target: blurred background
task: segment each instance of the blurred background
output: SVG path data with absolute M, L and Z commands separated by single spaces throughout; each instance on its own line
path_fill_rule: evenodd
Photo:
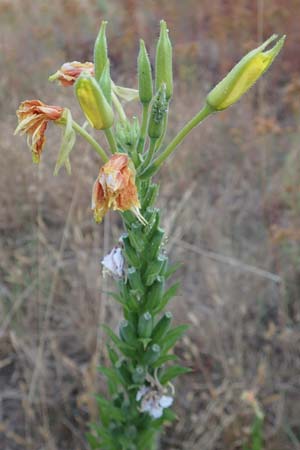
M 0 112 L 1 116 L 0 219 L 0 448 L 4 450 L 85 450 L 87 422 L 97 419 L 97 408 L 93 395 L 97 391 L 105 392 L 104 380 L 97 371 L 98 361 L 106 362 L 105 338 L 99 324 L 105 322 L 115 328 L 120 318 L 119 308 L 105 293 L 111 281 L 101 278 L 100 260 L 116 243 L 121 231 L 121 221 L 116 213 L 109 214 L 101 226 L 94 224 L 90 210 L 91 187 L 99 169 L 99 160 L 80 137 L 71 156 L 72 176 L 63 171 L 55 178 L 53 172 L 60 141 L 60 130 L 49 123 L 46 144 L 40 166 L 33 166 L 25 138 L 12 136 L 16 125 L 15 111 L 22 100 L 37 98 L 46 103 L 70 107 L 76 119 L 83 120 L 71 90 L 49 83 L 46 79 L 66 61 L 88 61 L 92 59 L 93 43 L 102 20 L 108 20 L 109 52 L 114 82 L 137 88 L 136 65 L 139 37 L 145 40 L 153 64 L 160 19 L 167 20 L 174 49 L 175 91 L 171 106 L 168 140 L 201 106 L 206 94 L 246 52 L 274 33 L 288 35 L 284 49 L 268 73 L 240 102 L 228 110 L 212 117 L 192 133 L 163 169 L 160 178 L 164 226 L 168 233 L 168 249 L 172 261 L 184 263 L 180 271 L 181 291 L 170 307 L 177 321 L 190 323 L 189 333 L 175 349 L 182 362 L 194 370 L 177 383 L 175 409 L 179 419 L 162 437 L 162 448 L 169 450 L 241 450 L 247 446 L 251 450 L 300 450 L 300 150 L 299 146 L 300 84 L 300 0 L 184 0 L 51 0 L 0 0 L 0 61 L 1 67 Z M 255 414 L 250 404 L 240 399 L 244 392 L 258 401 L 265 415 L 263 430 L 264 447 L 252 447 L 250 434 Z M 140 113 L 137 107 L 130 104 L 125 108 L 129 115 Z

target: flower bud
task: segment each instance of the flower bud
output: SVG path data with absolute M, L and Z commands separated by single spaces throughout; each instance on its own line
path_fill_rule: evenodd
M 129 344 L 135 343 L 136 341 L 136 336 L 135 332 L 131 323 L 126 320 L 122 320 L 120 324 L 119 331 L 120 336 L 123 341 Z
M 95 77 L 97 81 L 99 81 L 107 61 L 107 48 L 106 31 L 107 21 L 102 21 L 102 23 L 97 37 L 94 46 L 94 63 Z
M 172 46 L 169 38 L 167 26 L 166 22 L 163 20 L 161 20 L 160 25 L 160 34 L 159 39 L 157 44 L 156 55 L 156 78 L 155 82 L 156 90 L 158 90 L 164 82 L 166 85 L 166 98 L 168 102 L 171 97 L 173 92 L 173 81 L 172 58 Z
M 163 278 L 159 276 L 149 289 L 147 293 L 146 302 L 147 308 L 151 311 L 157 307 L 160 303 L 162 299 L 164 291 L 164 280 Z
M 87 73 L 83 73 L 77 80 L 75 84 L 75 92 L 80 105 L 83 112 L 92 127 L 100 130 L 109 128 L 112 126 L 114 119 L 113 111 L 106 99 L 96 80 Z
M 143 362 L 148 365 L 150 365 L 154 363 L 159 357 L 161 353 L 161 349 L 159 345 L 155 344 L 153 344 L 148 348 L 143 357 Z
M 243 57 L 239 63 L 233 67 L 233 68 L 222 81 L 218 83 L 208 95 L 206 100 L 208 105 L 217 111 L 219 110 L 223 110 L 235 103 L 242 95 L 248 91 L 270 66 L 284 44 L 285 36 L 278 40 L 272 49 L 264 52 L 263 50 L 273 41 L 277 38 L 277 35 L 273 35 L 260 46 L 253 50 Z
M 139 97 L 142 104 L 147 104 L 151 101 L 153 94 L 152 75 L 151 70 L 151 66 L 145 45 L 143 40 L 141 38 L 140 43 L 140 49 L 138 57 L 138 73 L 139 93 Z
M 159 255 L 158 257 L 149 263 L 146 270 L 144 275 L 146 287 L 152 285 L 155 280 L 160 273 L 164 264 L 167 260 L 166 256 L 163 255 Z
M 162 339 L 164 338 L 170 327 L 172 318 L 172 313 L 170 312 L 165 312 L 165 313 L 161 319 L 160 319 L 156 325 L 153 330 L 152 337 L 153 341 L 157 342 Z
M 144 291 L 144 287 L 141 279 L 140 272 L 135 269 L 134 267 L 130 267 L 127 272 L 127 274 L 130 286 L 132 291 L 138 295 L 143 295 Z
M 138 324 L 138 333 L 139 337 L 144 338 L 149 338 L 151 335 L 153 327 L 153 320 L 152 315 L 148 312 L 146 312 L 140 316 Z
M 151 139 L 159 139 L 163 133 L 164 123 L 164 117 L 167 111 L 166 88 L 166 84 L 163 83 L 157 93 L 153 101 L 149 123 L 148 130 L 148 134 Z
M 144 382 L 146 374 L 145 370 L 143 366 L 137 366 L 133 373 L 132 378 L 134 383 L 140 384 L 140 383 Z

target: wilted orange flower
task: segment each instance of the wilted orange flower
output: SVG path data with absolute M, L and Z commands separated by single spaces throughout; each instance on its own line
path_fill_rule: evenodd
M 109 209 L 124 211 L 131 210 L 144 224 L 145 220 L 141 215 L 139 211 L 140 203 L 138 197 L 137 188 L 135 182 L 135 169 L 133 163 L 127 155 L 122 153 L 117 153 L 112 156 L 108 162 L 101 167 L 98 177 L 94 185 L 92 195 L 92 209 L 94 212 L 94 217 L 96 222 L 101 222 L 104 216 Z
M 38 100 L 26 100 L 20 104 L 19 108 L 16 113 L 19 121 L 18 125 L 15 131 L 15 134 L 19 133 L 28 135 L 27 143 L 32 152 L 32 156 L 33 162 L 38 163 L 46 140 L 45 136 L 45 132 L 49 121 L 55 121 L 61 118 L 64 111 L 63 107 L 47 105 Z
M 61 83 L 62 86 L 69 86 L 73 85 L 82 72 L 89 72 L 94 77 L 94 64 L 90 62 L 81 63 L 81 62 L 74 61 L 72 62 L 68 62 L 64 63 L 58 71 L 54 74 L 49 77 L 50 82 L 56 80 Z

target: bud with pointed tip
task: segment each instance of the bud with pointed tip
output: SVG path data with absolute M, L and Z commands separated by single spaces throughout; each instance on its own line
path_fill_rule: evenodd
M 172 57 L 172 47 L 171 42 L 169 38 L 169 30 L 167 29 L 167 25 L 165 21 L 161 19 L 160 26 L 160 34 L 159 39 L 157 44 L 156 55 L 156 67 L 155 82 L 156 90 L 158 90 L 164 82 L 166 85 L 166 98 L 168 102 L 172 96 L 173 92 L 173 80 Z
M 273 35 L 260 46 L 253 50 L 243 57 L 239 63 L 235 66 L 233 68 L 222 81 L 218 83 L 208 95 L 206 100 L 208 105 L 217 111 L 226 109 L 238 100 L 242 95 L 248 91 L 270 66 L 284 44 L 285 36 L 278 40 L 274 47 L 267 51 L 263 51 L 267 46 L 277 38 L 277 35 Z
M 166 83 L 163 83 L 157 93 L 153 101 L 149 122 L 148 130 L 148 134 L 151 139 L 159 139 L 163 133 L 164 121 L 164 117 L 167 111 L 166 87 Z
M 139 97 L 142 104 L 149 104 L 152 98 L 153 94 L 152 74 L 151 70 L 151 66 L 148 55 L 144 42 L 141 38 L 140 43 L 140 49 L 138 57 L 138 75 L 139 93 Z

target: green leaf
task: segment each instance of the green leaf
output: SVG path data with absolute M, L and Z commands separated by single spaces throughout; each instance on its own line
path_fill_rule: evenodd
M 109 401 L 100 396 L 96 396 L 97 403 L 99 404 L 101 411 L 101 418 L 103 414 L 103 413 L 108 417 L 117 421 L 121 423 L 124 421 L 124 417 L 122 411 L 118 408 L 112 405 L 113 404 Z
M 163 310 L 167 305 L 170 300 L 175 296 L 180 286 L 180 284 L 181 283 L 177 282 L 171 286 L 164 294 L 158 306 L 154 311 L 154 314 L 156 314 Z
M 160 367 L 161 366 L 165 363 L 169 361 L 174 361 L 178 359 L 178 356 L 176 355 L 171 355 L 167 354 L 169 355 L 164 355 L 159 358 L 152 366 L 154 368 Z
M 192 371 L 190 368 L 179 366 L 181 365 L 176 365 L 166 369 L 161 376 L 160 379 L 161 384 L 163 385 L 167 383 L 171 380 L 175 378 L 180 375 L 191 372 Z
M 168 267 L 168 268 L 165 274 L 166 279 L 170 278 L 178 269 L 182 267 L 182 263 L 176 263 L 172 265 Z
M 54 171 L 54 175 L 57 175 L 61 167 L 65 165 L 66 169 L 69 174 L 71 173 L 71 168 L 69 159 L 69 155 L 74 146 L 76 139 L 76 134 L 72 126 L 72 118 L 70 110 L 66 108 L 64 113 L 64 117 L 66 121 L 65 125 L 65 129 L 63 135 L 61 145 L 56 163 Z
M 124 355 L 133 358 L 137 357 L 136 356 L 136 350 L 135 348 L 130 346 L 119 339 L 116 335 L 107 325 L 104 324 L 102 325 L 108 335 L 117 347 Z
M 165 354 L 170 348 L 174 346 L 178 339 L 180 339 L 185 332 L 189 327 L 188 325 L 180 325 L 170 330 L 166 336 L 165 337 L 163 343 L 163 350 Z

